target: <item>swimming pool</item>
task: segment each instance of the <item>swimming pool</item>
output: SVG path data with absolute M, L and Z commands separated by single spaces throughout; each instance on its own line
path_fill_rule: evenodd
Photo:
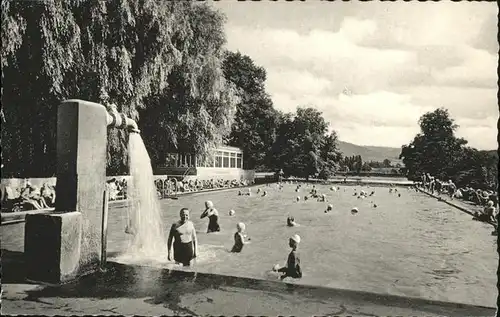
M 252 188 L 253 196 L 237 196 L 238 189 L 182 196 L 177 200 L 161 200 L 166 237 L 172 222 L 177 221 L 180 207 L 191 208 L 191 218 L 197 230 L 200 245 L 197 263 L 192 269 L 203 272 L 263 279 L 269 278 L 268 272 L 276 262 L 283 265 L 289 252 L 288 237 L 298 232 L 302 239 L 299 250 L 304 274 L 302 279 L 290 282 L 297 283 L 447 301 L 495 307 L 497 294 L 496 285 L 496 272 L 498 261 L 496 250 L 496 237 L 491 236 L 492 226 L 472 220 L 470 216 L 454 208 L 420 193 L 400 188 L 401 198 L 384 187 L 341 186 L 338 192 L 329 191 L 327 185 L 316 185 L 320 193 L 326 193 L 329 200 L 326 204 L 312 200 L 296 202 L 295 197 L 299 195 L 303 198 L 313 185 L 304 185 L 300 193 L 294 193 L 295 185 L 286 185 L 281 192 L 273 184 L 272 187 L 258 186 L 269 191 L 266 198 L 256 194 L 257 187 Z M 129 237 L 124 232 L 125 224 L 127 219 L 125 209 L 113 208 L 109 212 L 108 260 L 126 263 L 142 264 L 163 267 L 173 267 L 166 259 L 166 254 L 153 262 L 126 258 L 117 255 L 126 248 Z M 206 200 L 212 200 L 219 211 L 222 231 L 215 234 L 206 234 L 207 219 L 199 219 Z M 232 254 L 226 251 L 232 247 L 236 223 L 241 221 L 245 222 L 252 244 L 245 246 L 241 254 Z M 22 245 L 22 225 L 2 226 L 2 247 L 13 251 L 13 245 Z M 375 196 L 363 200 L 352 196 L 354 190 L 375 191 Z M 286 227 L 286 218 L 289 214 L 294 216 L 300 227 L 290 228 Z M 333 204 L 335 210 L 327 214 L 323 212 L 329 203 Z M 350 211 L 353 206 L 359 207 L 359 213 L 353 216 Z M 230 218 L 228 211 L 233 208 L 237 213 Z M 377 204 L 378 208 L 373 208 L 371 201 Z
M 340 191 L 332 192 L 327 185 L 316 185 L 320 193 L 326 193 L 329 200 L 326 204 L 312 200 L 296 202 L 295 197 L 299 195 L 303 198 L 313 185 L 304 185 L 300 193 L 294 192 L 295 186 L 288 184 L 280 192 L 274 184 L 270 187 L 260 186 L 268 191 L 268 197 L 260 197 L 253 188 L 253 196 L 237 196 L 238 190 L 195 194 L 181 197 L 177 200 L 162 200 L 166 236 L 173 221 L 177 221 L 180 208 L 185 206 L 191 210 L 191 218 L 198 232 L 199 246 L 199 258 L 194 269 L 204 272 L 256 278 L 269 278 L 268 272 L 276 262 L 284 265 L 289 252 L 288 237 L 298 232 L 302 239 L 299 249 L 304 275 L 302 279 L 290 282 L 305 284 L 449 301 L 479 305 L 496 306 L 496 272 L 498 261 L 496 250 L 496 237 L 491 236 L 492 226 L 472 220 L 470 216 L 419 193 L 399 187 L 400 198 L 396 193 L 390 193 L 387 187 L 340 186 Z M 108 252 L 116 254 L 126 247 L 127 236 L 123 233 L 126 217 L 119 209 L 110 213 L 110 230 Z M 206 234 L 207 219 L 199 219 L 205 200 L 212 200 L 219 211 L 222 232 L 214 234 Z M 245 246 L 241 254 L 232 254 L 227 251 L 232 247 L 236 223 L 245 222 L 252 243 Z M 354 190 L 375 191 L 375 195 L 366 199 L 357 199 L 353 195 Z M 301 226 L 290 228 L 286 226 L 286 218 L 292 214 Z M 144 263 L 150 265 L 172 267 L 160 258 L 157 263 Z M 333 204 L 334 212 L 323 213 L 329 203 Z M 359 208 L 359 213 L 353 216 L 349 211 L 355 206 Z M 227 214 L 233 208 L 237 213 L 232 217 Z M 126 263 L 131 259 L 117 259 Z

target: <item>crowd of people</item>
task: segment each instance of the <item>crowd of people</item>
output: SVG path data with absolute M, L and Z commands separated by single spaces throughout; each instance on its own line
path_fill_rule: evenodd
M 55 207 L 56 190 L 54 185 L 45 182 L 41 187 L 34 186 L 27 180 L 23 186 L 14 186 L 2 183 L 1 186 L 1 200 L 2 212 L 14 212 L 36 210 L 50 209 Z M 155 182 L 159 198 L 163 198 L 183 193 L 203 191 L 202 190 L 232 188 L 246 186 L 253 184 L 253 182 L 241 179 L 240 181 L 235 179 L 231 180 L 217 179 L 204 180 L 194 179 L 181 181 L 174 178 L 156 179 Z M 105 183 L 109 191 L 109 201 L 115 201 L 127 199 L 127 179 L 112 178 Z
M 421 176 L 421 181 L 416 183 L 416 186 L 432 194 L 439 195 L 437 196 L 445 195 L 449 196 L 451 200 L 458 199 L 482 207 L 482 211 L 474 213 L 477 220 L 494 222 L 498 222 L 498 196 L 497 192 L 490 190 L 475 189 L 469 186 L 458 188 L 451 179 L 446 180 L 442 180 L 427 173 Z
M 1 206 L 2 212 L 16 212 L 24 210 L 37 210 L 54 208 L 56 196 L 55 186 L 47 183 L 45 183 L 40 187 L 32 185 L 30 182 L 25 182 L 23 186 L 17 187 L 1 183 Z
M 197 192 L 207 190 L 230 188 L 240 187 L 247 186 L 253 184 L 252 182 L 242 179 L 238 180 L 234 179 L 233 180 L 215 179 L 203 180 L 195 179 L 185 180 L 181 181 L 175 178 L 170 178 L 162 180 L 158 178 L 155 182 L 159 197 L 164 197 L 183 193 L 192 192 Z

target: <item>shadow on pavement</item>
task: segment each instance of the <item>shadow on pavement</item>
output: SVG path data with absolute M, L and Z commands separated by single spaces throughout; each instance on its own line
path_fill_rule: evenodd
M 1 249 L 1 264 L 2 276 L 1 280 L 3 284 L 27 284 L 25 277 L 26 275 L 24 261 L 24 253 L 22 252 L 6 250 L 7 249 Z
M 266 297 L 272 297 L 285 305 L 290 295 L 304 302 L 338 302 L 342 303 L 383 305 L 389 307 L 413 309 L 419 312 L 425 312 L 450 316 L 491 316 L 495 314 L 495 309 L 491 308 L 394 296 L 374 294 L 363 292 L 304 286 L 271 281 L 257 280 L 245 278 L 179 271 L 146 267 L 132 266 L 109 262 L 106 271 L 87 276 L 75 282 L 59 286 L 49 286 L 27 291 L 28 296 L 23 300 L 32 301 L 38 301 L 42 298 L 58 297 L 63 298 L 91 298 L 100 299 L 123 298 L 147 298 L 144 302 L 154 305 L 161 305 L 179 314 L 197 315 L 187 307 L 181 307 L 181 298 L 185 295 L 195 295 L 207 290 L 219 290 L 227 292 L 226 288 L 235 288 L 256 290 L 265 293 Z M 211 301 L 205 296 L 199 296 L 204 301 Z

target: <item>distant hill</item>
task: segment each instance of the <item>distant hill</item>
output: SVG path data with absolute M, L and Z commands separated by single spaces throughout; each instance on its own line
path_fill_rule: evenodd
M 347 142 L 339 141 L 338 145 L 340 150 L 343 154 L 343 156 L 347 156 L 360 155 L 363 161 L 363 162 L 376 161 L 381 162 L 386 159 L 389 159 L 393 163 L 398 163 L 402 164 L 402 161 L 398 158 L 401 152 L 401 148 L 384 147 L 372 146 L 362 146 L 353 144 Z

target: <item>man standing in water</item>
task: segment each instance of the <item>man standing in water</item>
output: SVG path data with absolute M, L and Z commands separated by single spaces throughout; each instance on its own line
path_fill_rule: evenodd
M 193 223 L 189 219 L 189 209 L 183 207 L 180 212 L 180 220 L 172 225 L 169 236 L 167 246 L 168 244 L 168 260 L 171 261 L 171 253 L 172 241 L 173 239 L 174 259 L 177 264 L 181 263 L 185 266 L 189 266 L 192 259 L 197 257 L 197 242 L 196 231 Z
M 208 229 L 207 228 L 207 233 L 215 232 L 219 232 L 220 231 L 220 227 L 218 221 L 218 216 L 219 218 L 218 212 L 214 207 L 213 203 L 210 201 L 206 201 L 205 203 L 205 207 L 206 207 L 205 211 L 202 213 L 200 218 L 202 219 L 208 216 L 209 220 Z

